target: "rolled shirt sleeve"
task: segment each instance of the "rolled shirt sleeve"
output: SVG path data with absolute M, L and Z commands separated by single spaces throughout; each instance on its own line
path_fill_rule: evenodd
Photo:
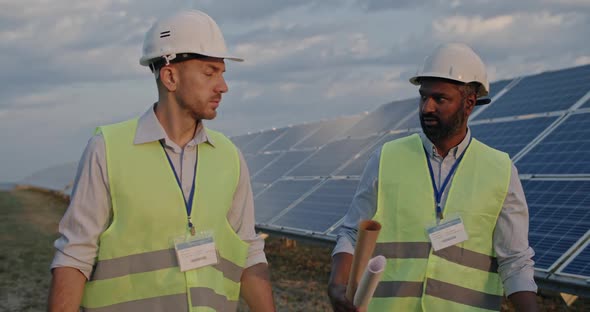
M 513 164 L 508 192 L 498 219 L 494 233 L 494 247 L 498 261 L 499 266 L 498 270 L 501 277 L 506 295 L 510 295 L 519 291 L 528 291 L 537 292 L 537 286 L 534 280 L 534 262 L 532 259 L 535 253 L 528 243 L 529 220 L 528 208 L 523 190 L 516 167 Z
M 103 135 L 95 135 L 89 141 L 79 163 L 75 179 L 69 206 L 59 224 L 58 230 L 61 236 L 53 243 L 57 251 L 51 264 L 51 269 L 58 267 L 72 267 L 81 271 L 89 279 L 97 256 L 99 235 L 109 226 L 111 211 L 107 172 L 105 160 L 105 149 Z
M 372 219 L 376 213 L 377 205 L 377 185 L 381 148 L 378 148 L 371 156 L 366 165 L 361 176 L 357 189 L 343 223 L 340 231 L 337 237 L 337 243 L 332 253 L 332 256 L 338 253 L 343 252 L 353 254 L 356 243 L 358 228 L 358 224 L 361 220 Z

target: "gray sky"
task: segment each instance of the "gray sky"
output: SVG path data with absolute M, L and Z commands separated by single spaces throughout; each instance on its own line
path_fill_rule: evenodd
M 156 18 L 182 8 L 194 7 L 205 11 L 217 21 L 223 31 L 230 51 L 247 59 L 244 63 L 228 63 L 226 77 L 230 89 L 222 101 L 217 119 L 207 124 L 230 135 L 359 113 L 394 100 L 414 96 L 417 90 L 406 81 L 418 68 L 424 57 L 441 42 L 458 41 L 471 45 L 485 60 L 491 81 L 590 63 L 590 0 L 430 0 L 299 0 L 200 1 L 104 0 L 83 1 L 63 0 L 1 0 L 0 5 L 0 157 L 0 181 L 17 181 L 40 169 L 78 160 L 96 125 L 120 121 L 142 113 L 156 100 L 155 84 L 149 71 L 138 64 L 144 34 Z

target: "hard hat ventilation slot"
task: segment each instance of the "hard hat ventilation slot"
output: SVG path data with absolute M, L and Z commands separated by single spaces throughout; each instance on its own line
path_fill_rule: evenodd
M 160 38 L 170 37 L 169 36 L 171 35 L 170 32 L 171 31 L 164 31 L 160 33 Z

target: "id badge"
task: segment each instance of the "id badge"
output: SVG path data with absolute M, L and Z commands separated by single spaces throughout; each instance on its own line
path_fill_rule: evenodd
M 211 265 L 219 264 L 213 236 L 211 231 L 205 231 L 191 235 L 187 235 L 174 239 L 174 245 L 179 266 L 181 272 L 183 272 Z
M 433 249 L 437 251 L 462 242 L 468 239 L 467 231 L 466 233 L 463 222 L 460 217 L 456 217 L 434 226 L 427 227 L 427 233 L 430 239 Z

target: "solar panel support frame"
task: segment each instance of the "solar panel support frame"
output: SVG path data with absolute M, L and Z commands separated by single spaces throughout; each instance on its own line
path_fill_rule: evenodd
M 572 112 L 576 110 L 582 106 L 589 100 L 590 100 L 590 90 L 575 103 L 567 110 L 571 112 Z
M 562 271 L 586 248 L 590 246 L 590 231 L 589 229 L 586 233 L 579 241 L 576 245 L 578 245 L 578 247 L 572 254 L 572 255 L 565 260 L 562 265 L 560 265 L 556 271 L 558 274 L 582 279 L 586 279 L 586 277 L 574 274 L 566 273 Z M 590 283 L 590 279 L 586 280 Z
M 531 150 L 535 147 L 545 138 L 549 135 L 560 125 L 567 120 L 570 114 L 567 113 L 559 117 L 550 125 L 528 144 L 523 148 L 514 156 L 512 160 L 515 164 L 527 154 Z

